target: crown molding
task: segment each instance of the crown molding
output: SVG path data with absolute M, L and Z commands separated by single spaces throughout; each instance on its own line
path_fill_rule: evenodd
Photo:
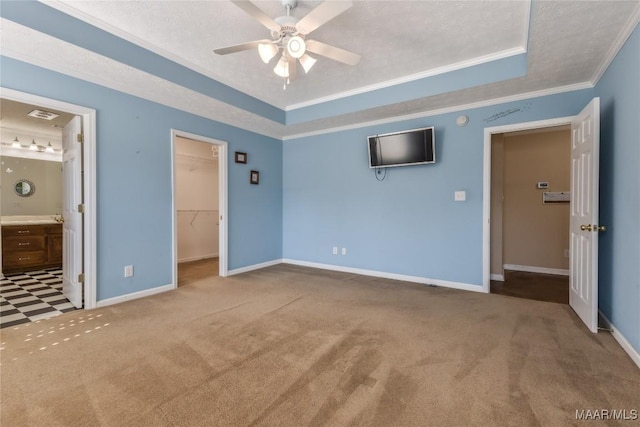
M 281 139 L 284 141 L 293 140 L 313 136 L 379 125 L 415 119 L 435 116 L 439 115 L 489 106 L 535 98 L 569 92 L 587 89 L 592 89 L 594 86 L 589 82 L 584 82 L 575 84 L 524 93 L 482 101 L 433 110 L 424 110 L 424 111 L 401 116 L 396 116 L 384 119 L 363 122 L 315 131 L 286 136 Z
M 518 47 L 482 56 L 441 67 L 378 83 L 314 99 L 309 101 L 293 104 L 286 107 L 285 110 L 287 112 L 349 97 L 378 90 L 435 76 L 487 63 L 506 58 L 526 53 L 525 47 Z
M 181 65 L 218 82 L 242 92 L 234 87 L 233 82 L 227 81 L 223 78 L 210 70 L 197 65 L 156 45 L 127 32 L 113 26 L 101 20 L 83 12 L 66 3 L 56 0 L 37 0 L 42 3 L 77 19 L 118 37 L 122 39 Z M 247 95 L 273 106 L 277 108 L 283 108 L 275 104 L 274 100 L 265 99 L 252 94 Z
M 592 85 L 595 86 L 604 74 L 635 29 L 640 22 L 640 1 L 631 15 L 630 18 L 620 32 L 618 36 L 613 44 L 596 70 L 591 80 Z

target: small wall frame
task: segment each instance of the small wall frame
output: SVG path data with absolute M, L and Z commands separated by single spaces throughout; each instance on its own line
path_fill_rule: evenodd
M 247 153 L 243 152 L 235 152 L 235 163 L 239 163 L 246 164 L 247 162 Z
M 251 172 L 250 170 L 250 183 L 253 184 L 258 185 L 259 183 L 259 171 L 252 170 Z

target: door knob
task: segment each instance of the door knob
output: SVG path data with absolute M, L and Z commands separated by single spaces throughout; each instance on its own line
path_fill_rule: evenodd
M 580 226 L 580 230 L 585 231 L 592 231 L 592 225 L 590 224 L 586 225 L 582 225 Z
M 606 231 L 606 226 L 601 226 L 603 225 L 597 226 L 599 225 L 593 225 L 593 230 L 594 232 L 598 232 L 598 231 L 602 232 Z

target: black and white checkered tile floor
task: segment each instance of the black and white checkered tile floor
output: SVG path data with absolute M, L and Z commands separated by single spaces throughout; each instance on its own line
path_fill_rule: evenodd
M 5 278 L 0 280 L 0 328 L 13 326 L 55 316 L 76 309 L 62 294 L 62 269 L 47 269 L 22 273 L 5 275 Z

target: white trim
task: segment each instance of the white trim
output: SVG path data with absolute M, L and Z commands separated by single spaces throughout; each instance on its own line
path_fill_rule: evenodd
M 177 264 L 188 262 L 198 261 L 207 259 L 218 258 L 219 253 L 214 253 L 216 254 L 208 254 L 183 258 L 179 258 L 177 262 L 179 263 Z
M 432 279 L 424 277 L 404 275 L 364 269 L 325 264 L 291 259 L 282 259 L 283 263 L 321 269 L 342 272 L 350 273 L 367 276 L 377 277 L 395 280 L 417 283 L 476 292 L 483 292 L 482 286 L 474 285 L 465 283 L 448 281 L 437 279 Z
M 520 265 L 508 264 L 504 264 L 503 267 L 504 270 L 513 271 L 529 272 L 536 273 L 554 275 L 569 276 L 569 269 L 562 269 L 541 267 Z
M 628 39 L 631 35 L 640 21 L 640 2 L 632 13 L 630 18 L 624 26 L 600 64 L 596 70 L 591 80 L 592 85 L 595 86 L 604 74 Z
M 97 227 L 96 216 L 97 206 L 96 202 L 97 192 L 96 146 L 97 142 L 96 129 L 96 111 L 93 109 L 65 102 L 43 97 L 6 88 L 0 86 L 0 97 L 6 99 L 61 111 L 80 116 L 82 117 L 84 140 L 84 201 L 85 209 L 84 220 L 85 226 L 83 239 L 84 249 L 84 272 L 85 276 L 84 293 L 84 309 L 96 308 L 97 288 Z
M 174 129 L 171 129 L 170 137 L 171 151 L 171 180 L 172 196 L 171 201 L 172 223 L 172 269 L 173 285 L 174 289 L 178 287 L 177 266 L 179 262 L 177 252 L 178 239 L 177 236 L 177 219 L 176 194 L 176 163 L 175 142 L 176 137 L 180 137 L 196 141 L 212 144 L 218 146 L 218 172 L 219 224 L 219 245 L 218 249 L 219 263 L 219 277 L 226 277 L 228 274 L 228 163 L 227 158 L 228 146 L 227 142 L 188 132 Z
M 589 82 L 583 82 L 564 86 L 497 98 L 433 110 L 428 110 L 401 116 L 397 116 L 376 120 L 356 123 L 349 125 L 327 128 L 320 130 L 285 136 L 281 138 L 284 141 L 319 135 L 368 127 L 428 117 L 491 106 L 505 103 L 514 102 L 535 98 L 593 88 L 593 85 Z
M 614 339 L 618 342 L 623 349 L 630 357 L 635 364 L 640 368 L 640 352 L 634 348 L 622 334 L 600 310 L 599 314 L 603 322 L 603 326 L 607 328 L 612 330 L 612 335 Z
M 571 124 L 573 116 L 565 117 L 528 122 L 492 127 L 488 127 L 484 129 L 483 164 L 483 264 L 483 286 L 484 292 L 490 292 L 490 213 L 491 191 L 491 159 L 492 137 L 493 134 L 559 126 L 562 125 Z
M 505 280 L 504 275 L 502 274 L 491 274 L 490 276 L 490 280 L 495 281 L 499 281 L 504 282 Z
M 284 261 L 281 259 L 278 259 L 270 261 L 252 265 L 231 270 L 228 271 L 228 276 L 236 275 L 239 274 L 256 270 L 276 265 L 280 264 Z
M 394 86 L 455 71 L 506 58 L 521 54 L 526 53 L 526 49 L 521 46 L 478 57 L 452 64 L 413 74 L 350 90 L 341 92 L 307 101 L 289 105 L 283 109 L 287 112 L 308 107 L 357 95 L 383 89 Z
M 150 296 L 153 295 L 170 291 L 175 289 L 174 288 L 173 284 L 170 284 L 162 286 L 135 292 L 128 294 L 106 299 L 97 302 L 97 307 L 103 307 L 121 303 Z

